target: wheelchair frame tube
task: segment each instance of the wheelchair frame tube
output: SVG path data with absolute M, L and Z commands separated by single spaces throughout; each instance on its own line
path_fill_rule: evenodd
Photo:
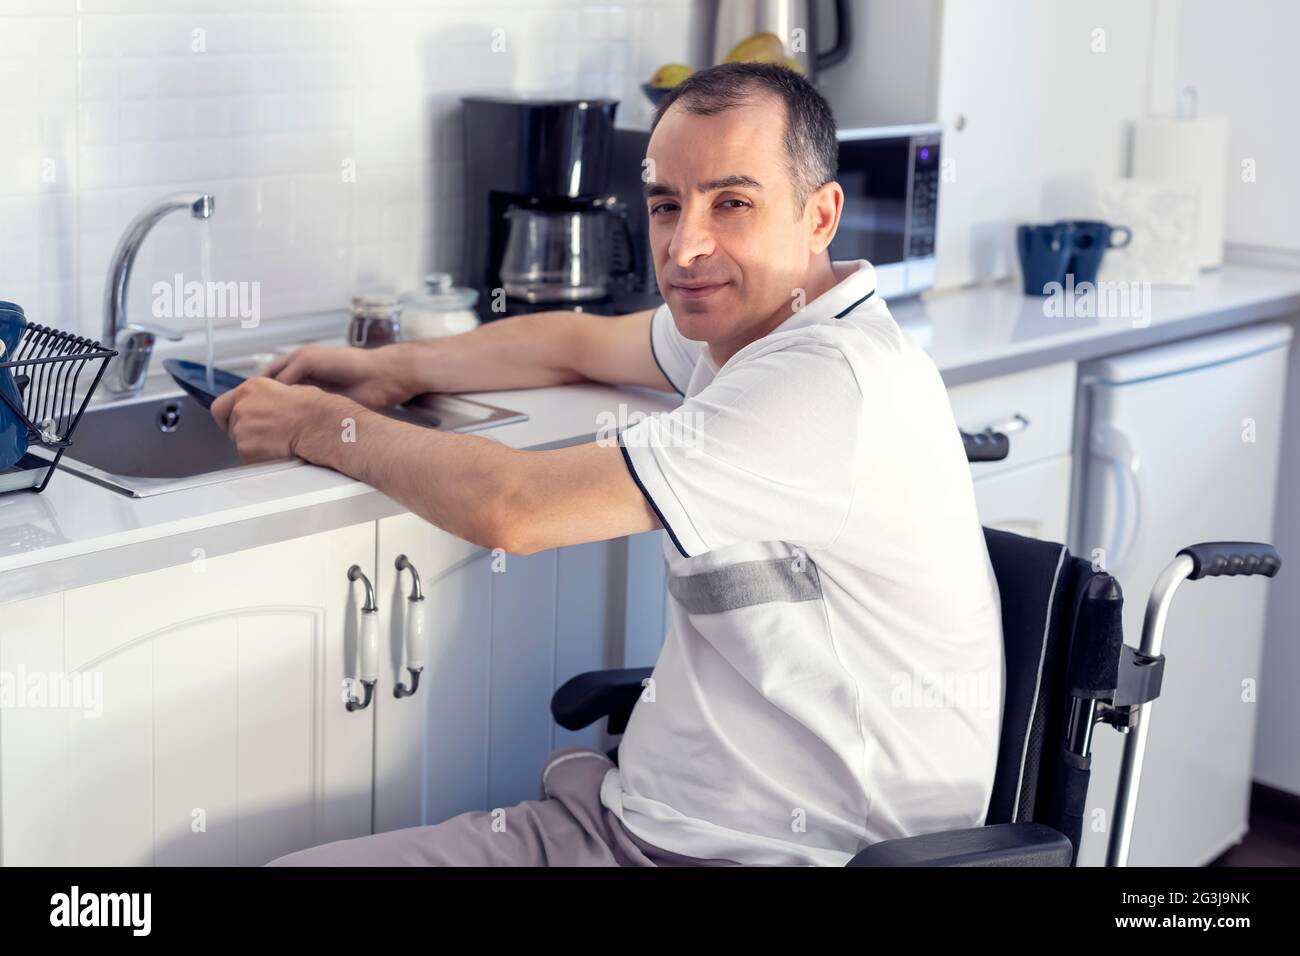
M 1116 802 L 1106 865 L 1110 867 L 1127 867 L 1131 837 L 1153 700 L 1136 708 L 1135 723 L 1126 736 L 1119 776 Z M 1143 654 L 1153 657 L 1160 655 L 1170 605 L 1178 587 L 1194 572 L 1195 564 L 1189 555 L 1180 554 L 1162 571 L 1153 588 L 1146 607 L 1140 650 Z

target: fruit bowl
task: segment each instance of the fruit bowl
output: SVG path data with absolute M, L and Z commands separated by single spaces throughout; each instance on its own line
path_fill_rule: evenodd
M 658 108 L 665 98 L 672 92 L 672 88 L 660 87 L 653 86 L 649 83 L 642 83 L 641 88 L 648 100 L 657 108 Z

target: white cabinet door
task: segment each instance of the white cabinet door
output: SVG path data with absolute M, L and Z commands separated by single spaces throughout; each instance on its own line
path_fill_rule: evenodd
M 0 700 L 0 863 L 7 865 L 52 865 L 65 863 L 60 835 L 62 825 L 57 809 L 65 782 L 67 766 L 66 712 L 50 707 L 48 697 L 37 699 L 32 692 L 41 686 L 50 687 L 63 669 L 64 594 L 54 594 L 39 598 L 0 606 L 0 681 L 6 682 Z M 91 693 L 78 702 L 68 693 L 67 703 L 81 703 L 93 711 L 103 698 L 93 694 L 93 685 L 68 682 L 69 691 L 90 687 Z
M 625 632 L 627 562 L 625 541 L 608 541 L 522 556 L 488 552 L 453 537 L 411 514 L 380 520 L 378 552 L 383 666 L 376 712 L 375 829 L 381 831 L 440 822 L 462 812 L 510 805 L 537 797 L 542 764 L 553 748 L 578 744 L 602 746 L 600 726 L 573 733 L 554 725 L 549 702 L 556 687 L 578 672 L 622 665 Z M 399 683 L 410 686 L 403 643 L 410 616 L 424 615 L 421 646 L 424 666 L 416 694 L 399 698 L 392 692 Z M 398 555 L 405 555 L 421 577 L 425 601 L 411 603 L 412 575 L 395 567 Z
M 947 288 L 1018 274 L 1012 224 L 1076 216 L 1080 205 L 1062 188 L 1077 182 L 1123 176 L 1131 117 L 1148 112 L 1147 92 L 1155 47 L 1166 49 L 1169 41 L 1156 33 L 1150 4 L 1121 0 L 1094 0 L 1088 3 L 1045 3 L 1038 0 L 1000 0 L 990 3 L 944 2 L 940 19 L 937 119 L 945 125 L 942 153 L 945 174 L 941 187 L 937 243 L 938 287 Z M 1072 109 L 1066 103 L 1105 104 L 1104 108 Z
M 378 564 L 381 625 L 381 677 L 376 696 L 375 808 L 374 829 L 378 832 L 437 822 L 465 811 L 485 808 L 487 800 L 491 648 L 491 554 L 444 532 L 412 515 L 401 515 L 378 522 Z M 424 664 L 415 695 L 395 698 L 394 688 L 411 683 L 404 646 L 406 629 L 413 615 L 424 616 L 421 649 Z M 393 562 L 404 553 L 420 577 L 424 601 L 411 603 L 412 576 L 398 572 Z
M 197 553 L 190 564 L 83 588 L 5 608 L 5 617 L 25 624 L 3 630 L 0 664 L 6 672 L 23 666 L 39 682 L 86 692 L 68 706 L 35 706 L 0 715 L 0 777 L 3 781 L 3 851 L 5 864 L 121 865 L 160 864 L 258 864 L 295 849 L 370 832 L 374 708 L 349 712 L 344 705 L 344 680 L 357 675 L 359 612 L 365 593 L 345 575 L 354 562 L 373 578 L 374 525 L 369 523 L 212 559 Z
M 1061 455 L 1043 461 L 975 479 L 974 484 L 978 512 L 982 525 L 1044 540 L 1064 543 L 1067 536 L 1072 455 Z

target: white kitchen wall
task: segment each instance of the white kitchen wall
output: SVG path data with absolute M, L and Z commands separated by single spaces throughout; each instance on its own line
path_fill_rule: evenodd
M 937 58 L 943 0 L 868 0 L 850 6 L 852 40 L 847 59 L 823 72 L 820 89 L 831 103 L 839 126 L 849 128 L 935 121 L 936 116 Z M 829 47 L 830 38 L 823 38 L 821 48 Z
M 1214 0 L 1181 0 L 1177 64 L 1178 88 L 1188 85 L 1196 87 L 1200 114 L 1227 116 L 1229 125 L 1229 159 L 1227 175 L 1225 238 L 1230 243 L 1300 252 L 1300 176 L 1296 175 L 1295 157 L 1300 153 L 1300 127 L 1297 102 L 1300 91 L 1300 60 L 1294 47 L 1300 32 L 1300 4 L 1275 0 L 1236 0 L 1227 8 Z M 1242 176 L 1245 161 L 1251 161 L 1253 178 Z
M 150 200 L 183 188 L 212 192 L 218 203 L 211 223 L 212 279 L 260 283 L 262 319 L 345 308 L 352 292 L 363 287 L 406 290 L 430 269 L 457 270 L 461 261 L 463 160 L 457 98 L 467 91 L 507 91 L 620 98 L 620 123 L 635 122 L 649 112 L 638 85 L 662 62 L 686 58 L 692 1 L 452 0 L 0 0 L 0 298 L 22 303 L 32 319 L 99 338 L 104 279 L 112 249 L 127 221 Z M 200 278 L 200 225 L 181 212 L 160 223 L 141 251 L 132 280 L 131 309 L 135 318 L 149 318 L 153 282 Z

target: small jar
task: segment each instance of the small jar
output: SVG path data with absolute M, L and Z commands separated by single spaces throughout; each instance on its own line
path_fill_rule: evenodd
M 425 339 L 456 334 L 470 330 L 481 324 L 474 307 L 479 293 L 473 289 L 454 286 L 452 276 L 447 273 L 431 273 L 426 275 L 424 289 L 407 293 L 402 297 L 401 332 L 404 340 Z
M 401 305 L 397 297 L 390 293 L 367 293 L 352 297 L 352 317 L 347 338 L 350 345 L 367 348 L 375 348 L 401 341 Z

